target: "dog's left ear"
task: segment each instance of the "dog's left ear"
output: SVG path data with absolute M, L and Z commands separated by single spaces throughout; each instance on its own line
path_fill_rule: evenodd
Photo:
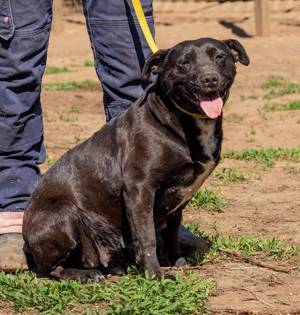
M 235 60 L 235 62 L 239 62 L 244 65 L 248 66 L 250 62 L 250 60 L 246 52 L 246 51 L 240 42 L 236 40 L 232 39 L 227 39 L 229 40 L 224 40 L 224 42 L 230 50 Z
M 151 74 L 153 74 L 155 75 L 159 73 L 166 56 L 169 50 L 167 49 L 160 49 L 155 53 L 150 56 L 145 65 L 142 72 L 141 77 L 141 81 L 144 82 L 148 81 Z

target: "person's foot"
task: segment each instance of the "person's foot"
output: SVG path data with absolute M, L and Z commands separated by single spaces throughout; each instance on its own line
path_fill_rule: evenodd
M 192 255 L 197 252 L 204 252 L 202 253 L 209 251 L 209 250 L 211 246 L 211 242 L 207 239 L 202 238 L 197 236 L 193 234 L 186 228 L 182 225 L 181 225 L 179 230 L 178 239 L 179 246 L 184 256 L 188 256 Z
M 17 270 L 26 270 L 28 269 L 25 256 L 23 250 L 24 241 L 21 233 L 8 233 L 4 234 L 0 234 L 0 271 L 10 272 L 14 272 Z

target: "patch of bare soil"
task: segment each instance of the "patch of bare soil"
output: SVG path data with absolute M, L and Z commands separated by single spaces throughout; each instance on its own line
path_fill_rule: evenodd
M 299 111 L 265 113 L 263 109 L 268 100 L 263 98 L 266 92 L 260 87 L 268 75 L 273 74 L 281 75 L 290 80 L 300 81 L 300 49 L 299 6 L 298 1 L 271 1 L 271 35 L 267 37 L 255 37 L 253 2 L 228 2 L 220 4 L 209 2 L 186 2 L 162 3 L 154 1 L 156 12 L 156 36 L 159 47 L 168 47 L 182 40 L 204 37 L 227 38 L 235 38 L 241 41 L 251 57 L 251 65 L 247 67 L 239 65 L 237 78 L 224 114 L 224 137 L 223 150 L 232 149 L 275 147 L 295 147 L 300 145 L 299 136 L 300 126 Z M 299 163 L 283 160 L 276 162 L 274 167 L 265 169 L 253 162 L 238 161 L 225 159 L 219 167 L 235 167 L 246 172 L 249 176 L 248 181 L 219 185 L 214 175 L 205 183 L 207 187 L 217 188 L 227 201 L 227 205 L 223 213 L 208 213 L 199 209 L 188 208 L 184 216 L 187 222 L 198 222 L 206 232 L 213 233 L 216 226 L 219 232 L 236 235 L 251 234 L 277 237 L 300 245 L 300 174 L 287 172 L 289 166 L 300 167 Z M 200 269 L 200 275 L 209 275 L 215 280 L 217 289 L 215 296 L 211 297 L 208 304 L 210 314 L 300 314 L 300 272 L 295 270 L 288 274 L 281 273 L 244 263 L 226 261 L 207 265 Z M 46 144 L 50 160 L 58 158 L 69 148 L 88 137 L 104 123 L 102 96 L 100 87 L 91 90 L 61 91 L 43 91 L 42 96 L 44 116 Z M 66 66 L 72 71 L 68 73 L 44 76 L 44 83 L 91 80 L 97 81 L 97 77 L 93 68 L 84 67 L 85 60 L 92 60 L 92 55 L 83 17 L 78 15 L 65 18 L 64 32 L 59 35 L 52 35 L 49 51 L 48 64 L 52 66 Z M 290 100 L 299 100 L 300 95 L 289 95 L 276 98 L 271 103 L 282 104 Z M 4 304 L 5 314 L 10 314 L 10 308 Z M 44 164 L 43 171 L 49 166 Z
M 16 314 L 16 312 L 13 307 L 9 303 L 1 301 L 0 302 L 0 315 L 12 315 Z M 37 311 L 33 310 L 29 310 L 27 311 L 22 313 L 22 315 L 35 315 L 40 314 Z

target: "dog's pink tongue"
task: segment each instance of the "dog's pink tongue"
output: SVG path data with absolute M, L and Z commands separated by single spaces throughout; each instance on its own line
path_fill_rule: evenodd
M 216 97 L 208 98 L 204 99 L 200 101 L 200 105 L 203 110 L 208 117 L 212 119 L 214 119 L 220 116 L 222 112 L 223 102 L 222 98 L 219 96 L 214 96 Z

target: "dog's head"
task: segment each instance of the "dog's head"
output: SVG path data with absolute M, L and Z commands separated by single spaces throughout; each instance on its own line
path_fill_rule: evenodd
M 151 74 L 157 74 L 157 82 L 164 97 L 171 99 L 177 103 L 186 110 L 195 113 L 203 114 L 212 119 L 219 117 L 221 115 L 224 102 L 236 74 L 236 68 L 235 63 L 239 62 L 244 65 L 249 65 L 249 58 L 243 46 L 236 40 L 230 39 L 222 41 L 208 38 L 203 38 L 198 40 L 181 42 L 172 48 L 164 50 L 160 50 L 151 56 L 146 63 L 142 76 L 142 80 L 147 80 Z

